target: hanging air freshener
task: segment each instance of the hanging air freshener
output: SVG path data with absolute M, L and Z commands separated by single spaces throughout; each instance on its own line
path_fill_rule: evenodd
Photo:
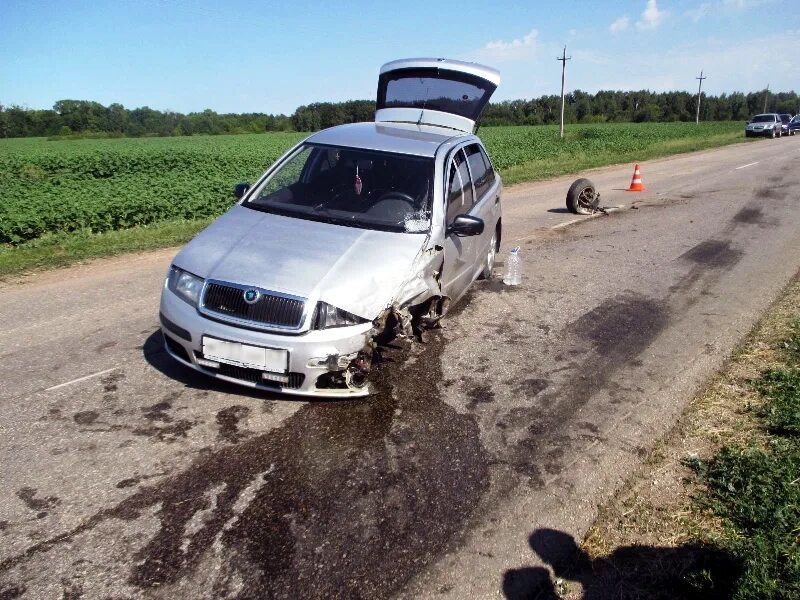
M 363 187 L 362 181 L 358 173 L 358 164 L 356 164 L 356 172 L 354 184 L 354 189 L 356 194 L 359 195 L 361 194 Z

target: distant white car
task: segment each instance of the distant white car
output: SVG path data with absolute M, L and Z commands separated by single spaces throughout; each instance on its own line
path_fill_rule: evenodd
M 472 63 L 440 59 L 410 59 L 386 63 L 379 74 L 376 121 L 342 125 L 315 133 L 290 150 L 253 185 L 239 184 L 235 193 L 241 200 L 187 245 L 173 260 L 162 293 L 160 316 L 167 352 L 181 363 L 205 374 L 243 385 L 301 395 L 351 397 L 369 394 L 366 378 L 378 336 L 387 331 L 410 332 L 435 323 L 478 277 L 490 277 L 501 238 L 501 180 L 474 130 L 481 113 L 501 79 L 497 70 Z
M 776 113 L 765 113 L 754 116 L 747 124 L 745 130 L 746 137 L 758 136 L 762 136 L 774 138 L 782 136 L 782 121 L 780 115 Z

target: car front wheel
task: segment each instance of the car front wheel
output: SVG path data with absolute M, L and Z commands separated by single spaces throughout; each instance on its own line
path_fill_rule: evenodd
M 484 267 L 479 278 L 487 280 L 493 278 L 493 269 L 495 264 L 497 251 L 497 229 L 495 229 L 485 258 Z

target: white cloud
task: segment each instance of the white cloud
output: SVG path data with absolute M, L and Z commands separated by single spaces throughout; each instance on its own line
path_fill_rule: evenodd
M 612 33 L 617 33 L 625 30 L 629 27 L 630 21 L 629 17 L 626 15 L 620 17 L 613 22 L 609 27 L 609 31 Z
M 512 61 L 530 59 L 536 56 L 538 44 L 538 31 L 534 29 L 521 38 L 509 41 L 499 40 L 489 42 L 482 48 L 473 53 L 484 60 L 497 62 L 504 61 Z
M 703 2 L 695 8 L 688 10 L 683 13 L 696 23 L 705 18 L 714 14 L 725 13 L 732 13 L 738 11 L 745 11 L 763 5 L 774 3 L 776 0 L 721 0 L 716 2 Z
M 644 11 L 643 11 L 639 20 L 636 24 L 637 29 L 641 31 L 646 30 L 655 30 L 664 20 L 668 13 L 658 9 L 656 0 L 648 0 Z

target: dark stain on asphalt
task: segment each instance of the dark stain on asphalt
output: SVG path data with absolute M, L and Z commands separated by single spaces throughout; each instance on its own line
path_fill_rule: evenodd
M 0 588 L 0 600 L 13 600 L 21 596 L 25 593 L 26 589 L 24 586 L 11 585 L 13 586 Z
M 780 188 L 783 186 L 773 186 L 771 187 L 762 187 L 755 190 L 755 197 L 759 199 L 770 199 L 781 200 L 787 198 L 788 192 Z
M 651 299 L 632 294 L 616 296 L 604 302 L 575 321 L 570 328 L 573 333 L 592 342 L 601 357 L 612 357 L 616 360 L 624 361 L 632 359 L 645 349 L 668 322 L 666 310 L 663 304 Z
M 118 482 L 115 487 L 121 489 L 127 488 L 129 487 L 133 487 L 137 485 L 141 482 L 141 478 L 137 477 L 130 478 L 124 479 Z
M 196 422 L 185 419 L 180 419 L 173 422 L 170 417 L 168 425 L 163 426 L 151 425 L 135 428 L 131 431 L 134 435 L 150 437 L 157 441 L 168 442 L 174 442 L 181 438 L 186 438 L 189 430 L 193 428 Z
M 173 418 L 166 412 L 172 408 L 172 406 L 169 402 L 160 402 L 149 407 L 143 407 L 142 410 L 144 418 L 150 421 L 158 421 L 167 423 L 172 422 Z
M 99 418 L 99 414 L 95 411 L 90 410 L 88 411 L 84 411 L 78 412 L 73 415 L 73 419 L 77 424 L 82 425 L 90 425 L 94 423 Z
M 495 278 L 486 281 L 480 282 L 480 286 L 476 286 L 482 291 L 488 291 L 498 293 L 515 293 L 525 288 L 521 285 L 508 285 L 502 282 L 502 278 Z
M 219 437 L 224 440 L 233 443 L 237 443 L 250 434 L 240 432 L 238 426 L 240 420 L 247 417 L 250 413 L 250 409 L 247 406 L 235 405 L 218 411 L 216 415 L 216 421 L 219 427 Z
M 680 258 L 708 267 L 715 268 L 728 268 L 736 264 L 744 256 L 742 251 L 731 247 L 731 241 L 711 240 L 707 240 L 695 246 L 683 254 Z
M 0 520 L 0 532 L 7 530 L 10 524 L 8 520 Z
M 550 385 L 550 381 L 546 379 L 536 378 L 530 378 L 522 381 L 517 387 L 517 392 L 531 396 L 535 396 L 542 392 Z
M 509 425 L 508 437 L 515 441 L 509 449 L 508 464 L 517 472 L 530 478 L 530 485 L 540 487 L 544 485 L 541 469 L 543 463 L 548 476 L 559 475 L 564 468 L 558 450 L 562 445 L 574 444 L 574 440 L 561 433 L 563 425 L 585 405 L 597 391 L 607 387 L 614 373 L 642 353 L 669 323 L 667 303 L 627 291 L 609 299 L 588 312 L 566 327 L 564 342 L 572 346 L 573 361 L 568 371 L 572 376 L 551 384 L 537 395 L 535 404 L 510 411 L 506 421 Z
M 19 489 L 16 494 L 19 499 L 22 500 L 29 509 L 35 511 L 40 511 L 51 510 L 61 503 L 60 499 L 55 496 L 50 496 L 42 498 L 37 498 L 37 489 L 25 486 Z
M 118 387 L 118 383 L 126 376 L 120 371 L 114 371 L 101 378 L 101 382 L 104 387 L 104 392 L 113 392 L 117 391 Z
M 131 560 L 130 584 L 152 590 L 191 576 L 216 543 L 222 547 L 219 576 L 214 583 L 214 595 L 234 598 L 386 598 L 442 554 L 456 546 L 489 484 L 489 458 L 481 444 L 478 427 L 471 415 L 460 414 L 438 397 L 442 333 L 433 333 L 426 344 L 413 345 L 408 361 L 390 361 L 378 366 L 376 395 L 360 400 L 315 402 L 304 405 L 277 428 L 238 443 L 203 452 L 189 468 L 154 485 L 143 487 L 121 503 L 90 518 L 76 529 L 35 545 L 22 554 L 0 562 L 0 573 L 34 554 L 46 552 L 111 519 L 133 519 L 157 506 L 158 530 Z M 199 528 L 186 528 L 197 512 L 207 510 Z
M 118 482 L 115 487 L 122 489 L 135 486 L 145 480 L 160 476 L 167 474 L 164 472 L 157 473 L 146 475 L 140 475 L 129 478 L 124 479 Z
M 478 384 L 470 379 L 464 382 L 465 394 L 468 399 L 467 408 L 471 410 L 475 409 L 478 404 L 483 404 L 495 402 L 495 395 L 490 384 Z
M 733 217 L 733 221 L 737 223 L 748 224 L 761 224 L 764 222 L 763 217 L 763 211 L 759 208 L 743 208 Z

